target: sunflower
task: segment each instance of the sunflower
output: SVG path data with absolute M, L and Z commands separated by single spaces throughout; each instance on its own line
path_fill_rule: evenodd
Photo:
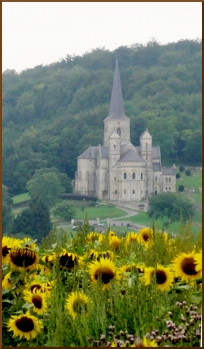
M 134 232 L 131 232 L 126 235 L 126 240 L 125 245 L 127 246 L 131 243 L 138 243 L 138 234 Z
M 33 304 L 33 311 L 37 313 L 38 314 L 42 314 L 46 312 L 47 310 L 47 308 L 46 293 L 42 293 L 41 290 L 38 290 L 36 288 L 34 293 L 26 291 L 25 293 L 24 291 L 24 298 L 28 303 Z
M 35 269 L 39 261 L 39 257 L 36 252 L 33 251 L 27 248 L 18 248 L 20 249 L 12 250 L 10 251 L 7 257 L 11 268 L 14 269 L 21 271 L 24 270 L 30 270 Z
M 2 287 L 4 290 L 8 290 L 13 288 L 14 286 L 11 281 L 10 279 L 11 273 L 12 272 L 10 272 L 6 274 L 2 282 Z
M 20 340 L 23 337 L 28 340 L 30 340 L 30 338 L 34 338 L 37 336 L 37 332 L 40 332 L 43 327 L 43 326 L 42 322 L 38 320 L 35 316 L 30 315 L 29 310 L 26 314 L 22 314 L 18 316 L 12 315 L 9 321 L 8 322 L 8 331 L 12 331 L 14 337 L 19 336 L 20 336 Z
M 116 234 L 116 233 L 110 230 L 108 234 L 108 236 L 109 238 L 117 235 Z
M 81 264 L 81 258 L 75 254 L 74 253 L 70 253 L 64 249 L 63 248 L 63 252 L 59 254 L 59 261 L 60 267 L 61 269 L 70 270 L 77 266 Z
M 196 266 L 195 268 L 197 272 L 201 271 L 201 277 L 202 275 L 202 251 L 199 251 L 201 252 L 195 254 L 195 258 Z
M 103 289 L 105 289 L 109 287 L 110 283 L 111 280 L 116 278 L 116 268 L 114 262 L 109 259 L 105 258 L 101 258 L 100 261 L 95 261 L 91 263 L 88 265 L 89 271 L 90 277 L 91 275 L 91 280 L 95 283 L 100 279 L 103 284 Z
M 166 268 L 159 264 L 158 263 L 156 268 L 151 267 L 145 268 L 144 274 L 141 278 L 141 279 L 145 284 L 147 286 L 151 284 L 154 280 L 154 277 L 158 289 L 162 291 L 168 291 L 173 282 L 174 278 L 174 276 L 170 269 L 166 267 Z
M 123 266 L 119 268 L 119 271 L 122 275 L 123 274 L 126 272 L 131 272 L 129 273 L 133 272 L 133 273 L 137 271 L 139 273 L 144 273 L 144 265 L 139 265 L 138 263 L 138 265 L 134 263 L 130 264 L 128 264 Z M 125 275 L 122 276 L 125 277 Z
M 121 239 L 120 239 L 116 236 L 111 236 L 109 239 L 109 243 L 110 247 L 113 247 L 116 251 L 118 250 L 121 243 L 122 242 Z
M 202 270 L 198 268 L 197 257 L 194 250 L 190 253 L 181 253 L 176 257 L 174 259 L 172 263 L 172 267 L 175 273 L 175 277 L 181 277 L 181 280 L 184 281 L 189 282 L 187 281 L 192 281 L 200 277 L 202 273 Z M 202 268 L 202 263 L 201 266 Z
M 22 240 L 17 239 L 6 236 L 5 235 L 2 239 L 2 263 L 9 263 L 8 258 L 7 258 L 11 249 L 13 248 L 17 248 L 21 245 L 22 241 Z
M 142 339 L 144 340 L 136 339 L 134 343 L 131 347 L 158 347 L 158 346 L 155 340 L 150 340 L 145 337 Z
M 27 237 L 26 237 L 22 240 L 22 244 L 20 245 L 24 245 L 21 247 L 26 247 L 30 249 L 35 249 L 36 247 L 36 245 L 31 238 Z
M 74 292 L 71 292 L 66 301 L 66 305 L 65 306 L 69 313 L 74 319 L 79 315 L 83 314 L 84 313 L 88 316 L 87 307 L 90 301 L 89 300 L 88 296 L 86 296 L 83 292 L 83 291 L 80 292 L 78 291 Z
M 145 245 L 147 245 L 150 240 L 152 239 L 153 235 L 153 230 L 150 228 L 146 227 L 142 229 L 139 232 L 138 237 L 138 241 L 141 243 Z
M 96 240 L 100 240 L 99 239 L 102 235 L 102 234 L 95 232 L 90 232 L 87 236 L 87 241 L 88 243 L 92 243 L 96 241 Z

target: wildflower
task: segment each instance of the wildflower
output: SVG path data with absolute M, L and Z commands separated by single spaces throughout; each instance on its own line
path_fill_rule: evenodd
M 181 277 L 182 281 L 187 281 L 185 282 L 192 281 L 201 276 L 202 271 L 203 270 L 199 269 L 197 261 L 199 261 L 198 260 L 194 250 L 190 253 L 181 253 L 176 257 L 174 259 L 172 263 L 172 267 L 175 272 L 175 277 Z M 202 264 L 201 263 L 200 268 L 202 268 Z
M 22 314 L 18 316 L 12 315 L 11 318 L 8 323 L 8 331 L 12 331 L 14 337 L 19 336 L 20 336 L 20 338 L 24 337 L 25 339 L 30 340 L 30 338 L 34 338 L 37 336 L 37 332 L 40 332 L 43 326 L 40 320 L 39 320 L 34 316 L 30 315 L 29 310 L 27 313 L 22 315 Z
M 47 310 L 46 293 L 42 293 L 41 290 L 38 290 L 36 288 L 34 293 L 26 291 L 24 297 L 25 300 L 29 303 L 33 304 L 33 311 L 37 313 L 38 314 L 42 314 L 46 312 Z
M 156 268 L 151 267 L 145 268 L 144 274 L 141 278 L 141 279 L 145 284 L 147 286 L 151 284 L 153 281 L 155 276 L 157 288 L 161 290 L 162 291 L 168 291 L 173 282 L 173 274 L 170 269 L 171 268 L 166 268 L 159 264 L 158 264 Z
M 66 301 L 66 306 L 65 306 L 69 313 L 73 318 L 75 318 L 79 315 L 80 315 L 84 312 L 88 316 L 87 307 L 89 303 L 89 298 L 82 292 L 77 291 L 75 292 L 71 292 Z
M 116 278 L 116 268 L 114 262 L 109 259 L 103 258 L 101 258 L 100 261 L 96 261 L 89 264 L 89 271 L 92 281 L 95 283 L 100 279 L 104 286 L 103 285 L 103 289 L 108 288 L 110 284 L 110 281 Z
M 33 251 L 27 248 L 18 248 L 20 249 L 11 250 L 9 253 L 7 257 L 11 268 L 14 269 L 21 271 L 24 270 L 29 270 L 37 268 L 36 267 L 36 265 L 39 261 L 39 257 L 36 252 Z

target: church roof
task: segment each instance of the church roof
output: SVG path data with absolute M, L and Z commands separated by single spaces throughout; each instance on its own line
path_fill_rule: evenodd
M 157 145 L 157 147 L 152 147 L 152 157 L 153 159 L 157 159 L 160 158 L 160 149 Z
M 161 171 L 161 164 L 159 163 L 154 163 L 153 161 L 152 166 L 153 171 Z
M 104 158 L 108 158 L 109 156 L 109 147 L 105 146 L 101 146 L 101 157 Z
M 98 149 L 98 147 L 93 147 L 91 146 L 83 152 L 78 158 L 79 159 L 92 159 L 97 157 Z
M 131 149 L 129 150 L 123 155 L 119 161 L 122 162 L 144 162 L 144 160 L 133 150 Z
M 113 83 L 111 99 L 110 103 L 109 116 L 104 120 L 111 119 L 122 119 L 127 118 L 125 115 L 123 100 L 121 84 L 119 69 L 118 65 L 118 61 L 116 60 Z
M 152 138 L 152 137 L 148 131 L 147 129 L 141 134 L 140 138 L 144 138 L 147 139 Z
M 165 175 L 175 175 L 175 169 L 172 167 L 164 167 L 166 168 L 162 168 L 162 174 Z

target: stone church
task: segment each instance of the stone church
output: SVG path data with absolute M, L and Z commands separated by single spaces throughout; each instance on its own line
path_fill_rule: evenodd
M 160 146 L 152 146 L 152 137 L 147 129 L 140 135 L 140 146 L 135 146 L 131 143 L 130 136 L 130 119 L 125 115 L 118 62 L 116 61 L 110 105 L 109 114 L 104 120 L 104 136 L 103 145 L 91 146 L 78 157 L 77 172 L 75 173 L 74 188 L 75 193 L 89 195 L 95 195 L 100 199 L 108 200 L 119 205 L 147 211 L 148 205 L 148 197 L 167 191 L 176 192 L 176 176 L 174 167 L 162 167 L 161 160 Z

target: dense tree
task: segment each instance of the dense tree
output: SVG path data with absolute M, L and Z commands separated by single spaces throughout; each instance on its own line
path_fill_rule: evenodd
M 58 204 L 53 212 L 53 214 L 55 217 L 59 217 L 66 220 L 70 220 L 74 218 L 75 218 L 76 214 L 76 208 L 72 205 L 69 203 L 65 201 Z
M 37 239 L 39 243 L 42 239 L 48 235 L 52 228 L 50 217 L 49 209 L 45 202 L 40 198 L 36 197 L 31 200 L 28 208 L 24 210 L 14 219 L 13 224 L 12 234 L 21 233 L 34 239 Z
M 4 234 L 10 232 L 12 224 L 12 217 L 13 219 L 12 213 L 12 209 L 13 203 L 8 191 L 8 189 L 6 186 L 2 185 L 2 231 Z
M 28 181 L 26 186 L 28 191 L 31 196 L 31 198 L 35 198 L 37 197 L 43 199 L 49 207 L 54 206 L 56 202 L 61 196 L 61 194 L 66 191 L 65 190 L 69 183 L 69 180 L 67 176 L 59 173 L 58 170 L 40 169 L 42 170 L 37 170 L 32 178 Z
M 148 216 L 156 219 L 161 218 L 162 220 L 167 219 L 171 221 L 172 222 L 176 221 L 180 221 L 181 215 L 184 221 L 184 222 L 192 218 L 194 214 L 194 210 L 193 205 L 187 198 L 177 194 L 169 192 L 165 193 L 162 193 L 157 196 L 154 196 L 150 198 L 149 203 Z

